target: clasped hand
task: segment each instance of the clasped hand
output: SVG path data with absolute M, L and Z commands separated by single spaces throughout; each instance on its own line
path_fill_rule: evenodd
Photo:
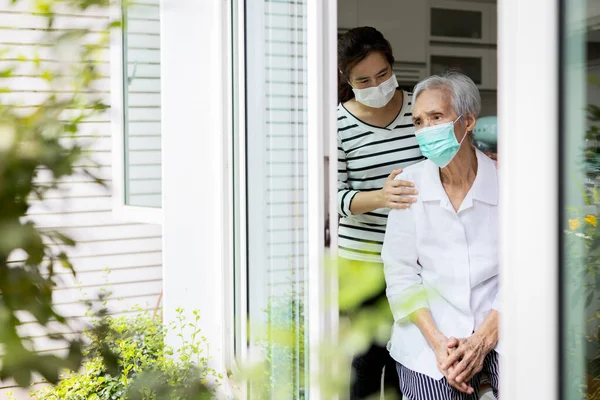
M 477 335 L 473 335 L 467 338 L 458 339 L 453 337 L 441 340 L 434 350 L 435 351 L 438 368 L 444 375 L 450 385 L 460 391 L 471 395 L 474 391 L 473 387 L 468 383 L 472 377 L 482 370 L 484 359 L 490 350 L 486 349 L 485 342 L 482 338 Z

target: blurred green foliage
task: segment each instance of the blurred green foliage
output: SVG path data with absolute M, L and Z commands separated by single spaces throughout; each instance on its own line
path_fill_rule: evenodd
M 573 178 L 578 184 L 581 201 L 579 206 L 568 205 L 565 211 L 567 227 L 564 238 L 564 274 L 566 281 L 561 283 L 565 288 L 566 301 L 570 307 L 575 307 L 574 312 L 578 319 L 585 319 L 566 326 L 565 345 L 566 358 L 568 365 L 565 369 L 570 393 L 578 393 L 581 399 L 600 399 L 600 231 L 598 225 L 600 221 L 600 129 L 597 125 L 600 121 L 600 107 L 590 103 L 587 108 L 587 118 L 588 122 L 584 145 L 577 157 L 580 169 Z M 583 371 L 578 367 L 585 362 L 585 377 L 579 376 Z M 590 79 L 589 84 L 596 85 L 600 84 L 594 79 Z M 582 310 L 581 315 L 576 312 Z
M 86 360 L 82 372 L 68 371 L 62 376 L 59 385 L 49 386 L 33 393 L 32 396 L 40 400 L 71 399 L 105 400 L 118 399 L 141 400 L 202 400 L 214 398 L 214 390 L 209 386 L 218 384 L 220 377 L 208 365 L 207 343 L 199 327 L 200 315 L 198 311 L 193 312 L 194 320 L 190 322 L 186 321 L 181 308 L 177 312 L 177 320 L 168 326 L 164 326 L 162 320 L 153 318 L 147 313 L 140 310 L 133 316 L 106 317 L 96 323 L 108 322 L 106 331 L 97 325 L 85 334 L 90 344 L 85 347 Z M 117 374 L 113 374 L 108 371 L 101 356 L 104 347 L 108 347 L 119 358 Z M 181 341 L 176 351 L 164 344 L 165 335 L 169 330 L 177 333 Z M 97 331 L 103 332 L 100 336 Z
M 270 296 L 267 307 L 264 311 L 267 322 L 267 327 L 264 337 L 257 344 L 261 350 L 265 361 L 261 366 L 263 373 L 253 376 L 252 390 L 253 396 L 260 399 L 278 398 L 295 399 L 308 399 L 306 392 L 306 348 L 304 302 L 302 295 L 292 288 L 289 292 L 278 296 Z
M 26 386 L 31 382 L 33 372 L 39 372 L 47 381 L 56 382 L 62 368 L 77 369 L 82 359 L 82 341 L 78 338 L 70 338 L 61 333 L 69 330 L 67 320 L 57 313 L 52 303 L 56 267 L 67 268 L 75 274 L 66 249 L 75 245 L 75 240 L 59 232 L 39 228 L 27 214 L 32 206 L 42 206 L 49 192 L 60 190 L 60 181 L 79 174 L 102 184 L 94 172 L 95 164 L 88 159 L 86 149 L 76 137 L 83 122 L 105 111 L 108 107 L 94 86 L 100 77 L 96 63 L 98 53 L 107 50 L 110 29 L 119 25 L 107 20 L 105 32 L 100 33 L 82 29 L 61 30 L 54 28 L 57 10 L 69 7 L 82 11 L 95 7 L 108 7 L 108 0 L 37 0 L 28 3 L 39 18 L 45 18 L 47 28 L 39 30 L 40 38 L 32 51 L 23 54 L 18 46 L 1 49 L 0 92 L 4 94 L 0 98 L 0 238 L 0 344 L 3 350 L 0 379 L 14 378 L 19 385 Z M 22 338 L 19 331 L 23 318 L 31 318 L 45 329 L 52 339 L 68 343 L 69 351 L 66 357 L 36 353 L 32 341 Z M 30 76 L 46 86 L 43 98 L 21 99 L 5 94 L 17 95 L 11 83 L 14 76 Z M 50 322 L 64 327 L 49 329 Z M 12 4 L 25 2 L 25 0 L 12 0 Z
M 309 343 L 306 309 L 311 306 L 311 299 L 306 298 L 304 283 L 293 285 L 284 294 L 270 295 L 265 310 L 265 323 L 259 326 L 255 323 L 249 328 L 261 332 L 259 341 L 250 345 L 257 348 L 259 361 L 252 365 L 242 365 L 244 371 L 235 378 L 249 382 L 250 391 L 256 399 L 309 399 L 308 387 L 310 383 L 317 385 L 324 399 L 347 398 L 351 375 L 351 362 L 354 355 L 365 351 L 374 343 L 384 346 L 390 337 L 393 320 L 387 299 L 383 297 L 367 305 L 363 304 L 385 290 L 385 281 L 381 264 L 367 263 L 337 257 L 326 261 L 326 275 L 338 281 L 337 290 L 329 293 L 326 306 L 333 312 L 339 309 L 340 316 L 338 334 L 318 343 Z M 312 349 L 318 350 L 320 375 L 314 377 L 307 372 Z M 386 392 L 385 400 L 396 399 L 395 394 Z M 409 302 L 403 302 L 397 306 L 410 306 Z

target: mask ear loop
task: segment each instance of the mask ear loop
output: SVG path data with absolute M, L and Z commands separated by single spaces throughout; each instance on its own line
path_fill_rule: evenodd
M 463 141 L 467 137 L 469 132 L 467 130 L 464 135 L 463 136 L 463 137 L 459 143 L 459 146 L 461 146 Z M 464 116 L 462 114 L 457 117 L 457 119 L 452 123 L 454 124 L 460 119 Z

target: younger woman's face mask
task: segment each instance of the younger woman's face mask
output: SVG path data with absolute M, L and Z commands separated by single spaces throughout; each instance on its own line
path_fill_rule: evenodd
M 420 147 L 422 154 L 441 168 L 446 167 L 456 155 L 468 133 L 466 131 L 460 142 L 457 142 L 456 136 L 454 132 L 454 125 L 462 116 L 461 114 L 455 121 L 423 128 L 415 132 L 417 141 Z
M 388 104 L 393 97 L 397 87 L 398 87 L 398 83 L 395 74 L 392 74 L 390 78 L 379 85 L 375 87 L 360 89 L 353 88 L 356 100 L 366 106 L 373 108 L 381 108 Z

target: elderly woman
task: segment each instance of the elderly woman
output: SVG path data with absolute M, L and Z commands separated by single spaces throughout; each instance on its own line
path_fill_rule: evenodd
M 382 253 L 388 296 L 395 321 L 391 340 L 388 346 L 391 356 L 396 360 L 401 390 L 409 400 L 477 399 L 482 372 L 489 376 L 494 393 L 498 399 L 498 381 L 499 373 L 497 347 L 498 342 L 499 294 L 497 239 L 498 176 L 494 162 L 472 145 L 471 133 L 481 108 L 481 99 L 477 88 L 471 79 L 457 72 L 445 75 L 429 77 L 415 86 L 412 118 L 416 129 L 416 137 L 422 152 L 428 159 L 405 169 L 397 178 L 413 182 L 420 193 L 417 202 L 409 209 L 390 210 Z

